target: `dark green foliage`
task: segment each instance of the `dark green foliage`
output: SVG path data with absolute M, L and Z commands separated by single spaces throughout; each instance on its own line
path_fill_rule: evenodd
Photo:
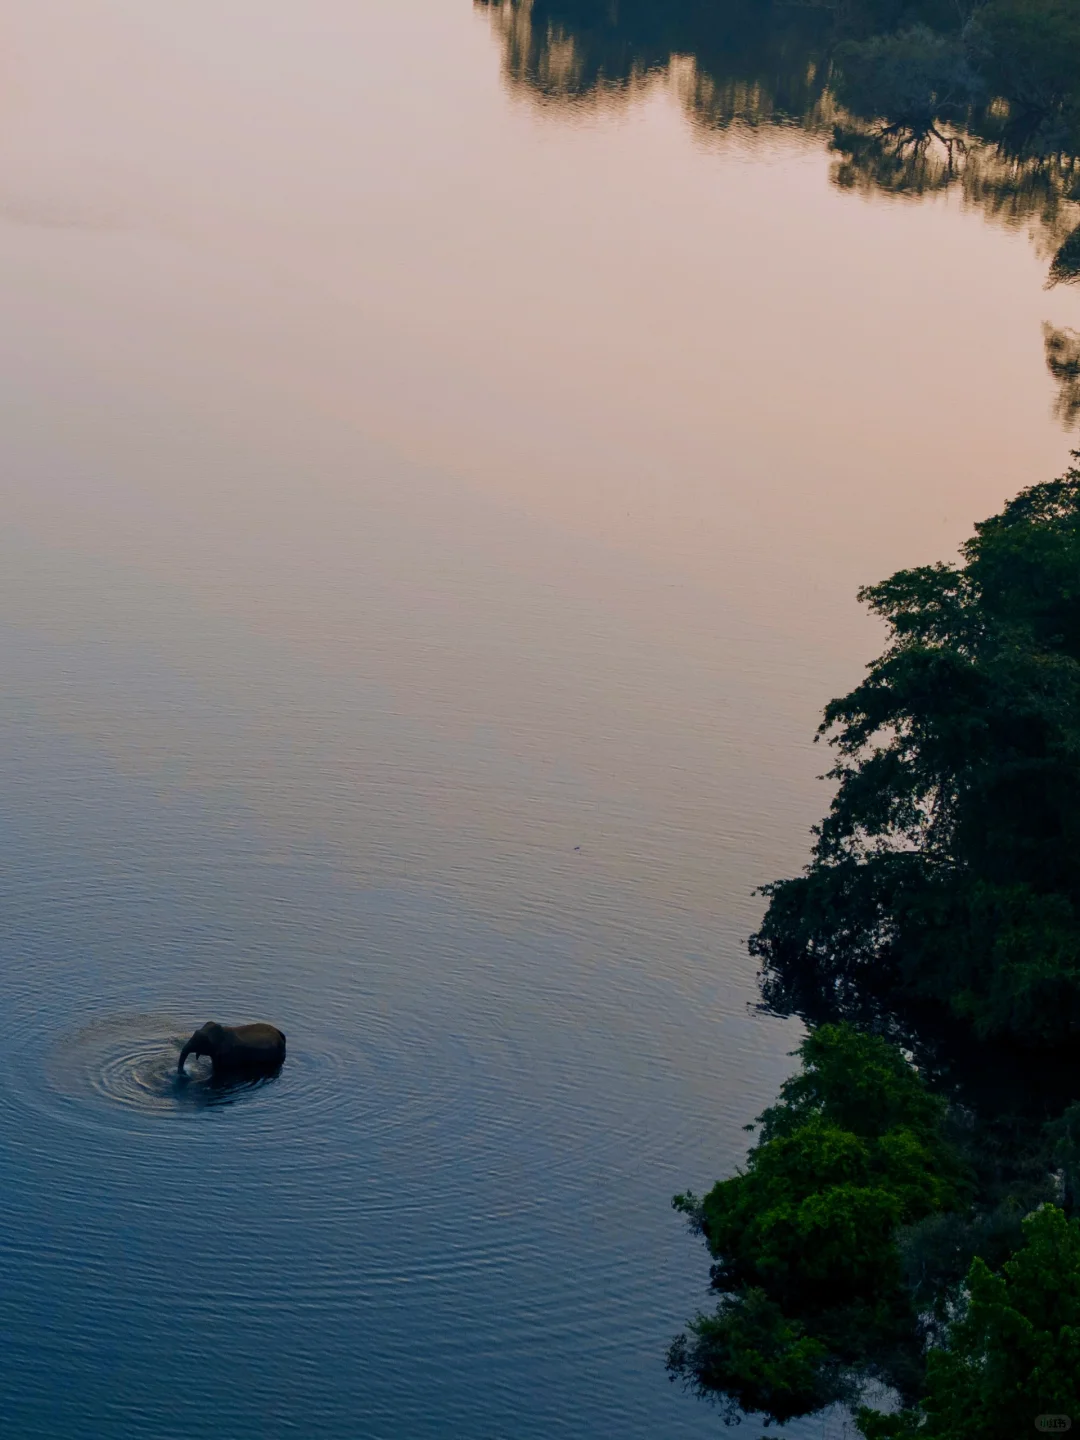
M 1080 1229 L 1068 1218 L 1080 1202 L 1080 1077 L 1072 1055 L 1080 1025 L 1080 469 L 1030 488 L 977 528 L 958 563 L 901 572 L 862 595 L 889 626 L 888 644 L 859 687 L 827 707 L 822 730 L 837 750 L 836 793 L 805 875 L 770 886 L 768 912 L 752 946 L 762 960 L 764 1000 L 817 1026 L 800 1049 L 804 1066 L 760 1119 L 760 1137 L 743 1170 L 704 1197 L 676 1200 L 709 1243 L 721 1306 L 677 1341 L 668 1362 L 693 1388 L 780 1419 L 853 1396 L 868 1376 L 892 1384 L 909 1408 L 890 1416 L 861 1412 L 867 1436 L 963 1440 L 1025 1433 L 1038 1413 L 1080 1414 Z
M 1023 1202 L 1011 1197 L 994 1209 L 935 1213 L 896 1234 L 903 1282 L 920 1317 L 921 1326 L 928 1339 L 940 1339 L 962 1297 L 963 1282 L 976 1255 L 995 1268 L 1006 1261 L 1022 1240 Z
M 700 1315 L 688 1325 L 689 1335 L 679 1335 L 668 1353 L 669 1372 L 683 1377 L 694 1392 L 705 1398 L 720 1399 L 731 1419 L 741 1411 L 766 1411 L 780 1422 L 853 1397 L 843 1373 L 830 1363 L 826 1345 L 808 1336 L 802 1324 L 787 1319 L 779 1306 L 760 1289 L 753 1289 L 726 1298 L 713 1316 Z
M 894 1005 L 915 997 L 946 1006 L 986 1035 L 1011 1033 L 1029 1042 L 1060 1042 L 1080 1028 L 1080 471 L 1071 470 L 1063 479 L 1023 491 L 1001 514 L 979 525 L 959 567 L 940 565 L 900 573 L 861 596 L 890 626 L 890 642 L 860 687 L 827 707 L 822 728 L 838 751 L 837 792 L 805 876 L 769 886 L 770 908 L 751 946 L 763 961 L 766 998 L 783 1009 L 787 999 L 842 1013 L 848 1003 Z
M 899 1273 L 893 1236 L 897 1227 L 955 1203 L 958 1170 L 941 1137 L 942 1108 L 893 1046 L 846 1026 L 824 1026 L 800 1046 L 804 1069 L 782 1088 L 780 1101 L 760 1116 L 761 1132 L 744 1173 L 717 1184 L 701 1203 L 700 1225 L 716 1262 L 714 1274 L 721 1289 L 760 1284 L 778 1301 L 799 1311 L 823 1312 L 848 1304 L 872 1308 L 892 1292 Z
M 967 1277 L 968 1299 L 960 1318 L 950 1325 L 944 1345 L 929 1352 L 925 1396 L 921 1407 L 888 1417 L 866 1409 L 859 1411 L 859 1425 L 868 1440 L 890 1440 L 914 1436 L 927 1440 L 1002 1440 L 1033 1433 L 1036 1416 L 1051 1414 L 1080 1417 L 1080 1222 L 1068 1219 L 1060 1209 L 1048 1205 L 1028 1217 L 1023 1224 L 1023 1244 L 996 1274 L 981 1257 L 974 1260 Z
M 760 1116 L 760 1135 L 743 1172 L 716 1185 L 703 1200 L 681 1195 L 675 1202 L 705 1237 L 714 1260 L 713 1285 L 728 1297 L 715 1316 L 698 1318 L 691 1328 L 693 1343 L 680 1336 L 670 1356 L 671 1367 L 698 1389 L 719 1391 L 746 1407 L 766 1410 L 778 1418 L 795 1413 L 811 1394 L 821 1403 L 844 1396 L 850 1387 L 846 1368 L 912 1345 L 916 1318 L 904 1289 L 896 1237 L 898 1228 L 957 1205 L 963 1191 L 961 1166 L 942 1135 L 944 1108 L 894 1046 L 842 1024 L 819 1028 L 799 1047 L 804 1068 L 783 1086 L 779 1102 Z M 905 1365 L 884 1367 L 895 1382 L 911 1367 L 910 1356 Z M 746 1357 L 767 1355 L 762 1369 Z

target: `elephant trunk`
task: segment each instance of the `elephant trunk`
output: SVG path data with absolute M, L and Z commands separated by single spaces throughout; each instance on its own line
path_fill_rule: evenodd
M 178 1061 L 177 1069 L 178 1073 L 183 1073 L 185 1063 L 187 1058 L 194 1050 L 193 1040 L 189 1040 L 182 1048 Z

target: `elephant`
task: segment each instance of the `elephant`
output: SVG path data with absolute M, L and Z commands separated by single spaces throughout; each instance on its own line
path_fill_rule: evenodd
M 261 1023 L 226 1026 L 210 1021 L 196 1030 L 180 1051 L 177 1070 L 182 1075 L 188 1055 L 207 1056 L 212 1060 L 214 1079 L 270 1074 L 279 1069 L 285 1059 L 286 1041 L 284 1034 L 272 1025 Z

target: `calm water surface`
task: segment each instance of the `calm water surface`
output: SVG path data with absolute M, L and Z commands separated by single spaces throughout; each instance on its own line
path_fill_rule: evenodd
M 667 1385 L 662 1351 L 705 1294 L 706 1257 L 667 1206 L 672 1191 L 729 1173 L 746 1149 L 742 1129 L 788 1072 L 796 1028 L 752 1014 L 754 887 L 799 865 L 825 797 L 810 737 L 823 701 L 854 681 L 879 640 L 853 591 L 902 564 L 937 560 L 1020 485 L 1059 473 L 1073 442 L 1053 417 L 1041 325 L 1080 325 L 1080 296 L 1042 289 L 1045 265 L 1025 233 L 992 226 L 948 197 L 920 205 L 842 194 L 823 145 L 801 134 L 708 133 L 687 119 L 674 72 L 609 103 L 553 107 L 506 80 L 500 25 L 462 0 L 0 0 L 0 486 L 0 791 L 0 1407 L 12 1438 L 162 1440 L 208 1427 L 225 1437 L 699 1437 L 717 1432 L 717 1416 Z M 181 1037 L 209 1018 L 270 1018 L 288 1032 L 290 1057 L 279 1080 L 224 1095 L 170 1077 Z

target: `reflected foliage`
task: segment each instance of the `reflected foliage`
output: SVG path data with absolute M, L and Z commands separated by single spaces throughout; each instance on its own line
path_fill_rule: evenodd
M 1080 10 L 1072 0 L 990 0 L 975 11 L 964 32 L 964 39 L 990 93 L 1003 99 L 1004 104 L 988 116 L 988 129 L 1015 153 L 1041 156 L 1079 153 L 1080 145 Z
M 1080 280 L 1080 225 L 1064 239 L 1055 255 L 1050 272 L 1050 284 L 1073 283 Z
M 1066 426 L 1072 427 L 1080 421 L 1080 334 L 1070 329 L 1057 329 L 1045 323 L 1044 334 L 1047 367 L 1058 384 L 1059 390 L 1054 412 Z
M 505 71 L 513 84 L 545 104 L 580 107 L 619 104 L 660 83 L 674 88 L 695 124 L 706 130 L 783 128 L 817 134 L 838 156 L 833 178 L 842 188 L 918 196 L 953 188 L 999 223 L 1028 226 L 1051 265 L 1050 283 L 1074 279 L 1080 271 L 1077 156 L 1080 152 L 1080 7 L 1072 0 L 855 0 L 793 4 L 766 0 L 474 0 L 489 13 L 503 38 Z
M 724 125 L 736 119 L 752 124 L 778 123 L 804 125 L 815 115 L 826 86 L 825 54 L 832 21 L 828 10 L 811 4 L 791 10 L 754 0 L 718 4 L 713 0 L 618 0 L 476 0 L 477 5 L 490 11 L 503 36 L 505 69 L 511 80 L 539 98 L 562 104 L 605 104 L 640 91 L 647 83 L 670 80 L 679 88 L 691 113 L 709 125 Z
M 919 25 L 896 34 L 878 35 L 863 41 L 846 41 L 837 46 L 834 88 L 838 101 L 856 118 L 881 121 L 883 134 L 905 134 L 914 144 L 932 135 L 948 147 L 954 144 L 952 137 L 942 133 L 943 122 L 967 122 L 982 84 L 961 38 Z

